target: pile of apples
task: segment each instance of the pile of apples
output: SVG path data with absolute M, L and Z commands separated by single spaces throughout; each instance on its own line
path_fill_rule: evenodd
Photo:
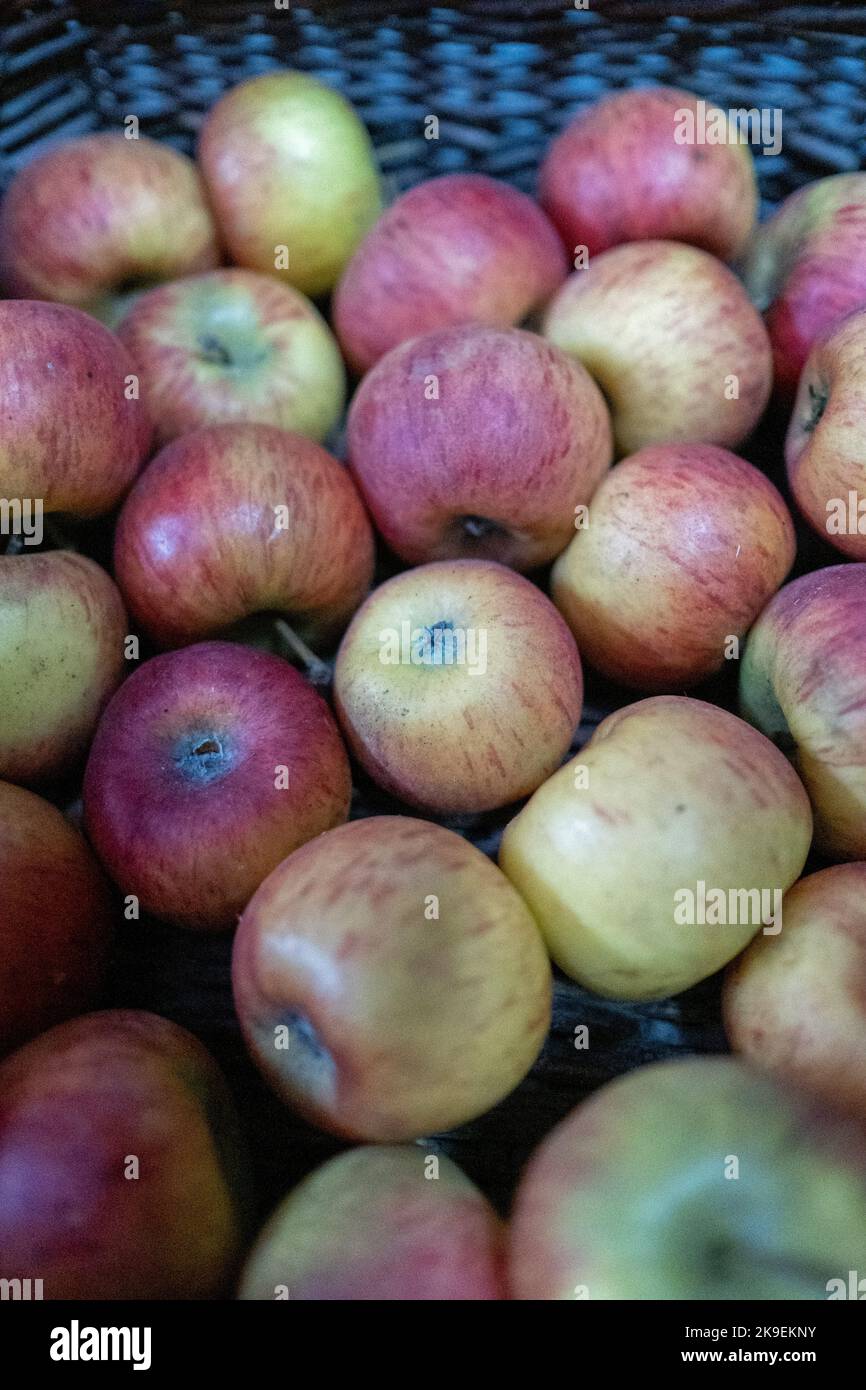
M 866 563 L 839 563 L 787 582 L 797 547 L 789 505 L 765 474 L 737 454 L 773 400 L 791 414 L 785 454 L 791 493 L 805 519 L 849 561 L 866 562 L 866 172 L 827 178 L 799 190 L 759 229 L 753 156 L 743 143 L 679 144 L 675 116 L 698 98 L 665 87 L 626 91 L 581 111 L 552 145 L 541 168 L 538 201 L 481 173 L 449 174 L 414 187 L 384 210 L 370 137 L 342 97 L 302 74 L 278 70 L 229 90 L 204 120 L 195 161 L 132 131 L 56 143 L 17 173 L 0 210 L 0 487 L 7 533 L 0 563 L 0 1191 L 0 1279 L 42 1279 L 45 1298 L 820 1298 L 866 1266 Z M 724 1016 L 734 1055 L 651 1064 L 605 1085 L 550 1133 L 528 1165 L 507 1222 L 428 1137 L 480 1116 L 513 1090 L 535 1063 L 551 1025 L 552 966 L 607 999 L 653 1000 L 681 992 L 727 965 Z M 255 1241 L 243 1136 L 219 1070 L 197 1040 L 170 1021 L 136 1010 L 89 1011 L 99 1001 L 117 925 L 156 918 L 196 933 L 234 929 L 235 1010 L 251 1057 L 280 1096 L 317 1126 L 355 1143 L 290 1193 Z M 583 704 L 583 664 L 637 693 L 568 761 Z M 442 820 L 513 808 L 496 864 Z M 739 660 L 742 717 L 685 692 Z M 407 812 L 349 820 L 354 766 Z M 696 921 L 676 915 L 683 894 L 705 892 Z M 755 898 L 775 904 L 771 914 L 725 913 Z M 14 519 L 45 517 L 42 547 Z M 801 879 L 812 843 L 830 866 Z M 378 536 L 387 579 L 373 587 Z

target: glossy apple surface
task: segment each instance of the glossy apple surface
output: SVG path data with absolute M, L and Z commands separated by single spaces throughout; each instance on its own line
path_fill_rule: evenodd
M 339 282 L 333 301 L 334 327 L 348 362 L 363 373 L 392 348 L 410 338 L 438 329 L 472 322 L 500 327 L 516 325 L 549 297 L 567 275 L 568 263 L 555 229 L 534 202 L 516 188 L 482 174 L 459 173 L 428 180 L 407 191 L 388 208 L 358 248 Z
M 0 1068 L 0 1279 L 41 1278 L 45 1300 L 211 1299 L 227 1293 L 239 1258 L 245 1220 L 246 1185 L 236 1117 L 222 1077 L 210 1055 L 192 1035 L 164 1018 L 136 1010 L 114 1010 L 88 1015 L 57 1026 L 7 1058 Z
M 408 564 L 455 558 L 485 558 L 525 570 L 546 563 L 562 550 L 574 534 L 575 508 L 586 504 L 613 459 L 610 418 L 600 391 L 581 366 L 531 332 L 471 325 L 429 333 L 392 350 L 365 378 L 352 401 L 348 422 L 348 460 L 376 524 L 389 546 Z
M 374 591 L 352 620 L 338 651 L 334 681 L 335 706 L 350 747 L 375 782 L 409 804 L 437 814 L 478 812 L 502 806 L 530 793 L 561 764 L 580 720 L 583 686 L 579 653 L 564 621 L 544 594 L 532 583 L 493 562 L 465 560 L 422 566 L 393 577 Z
M 727 912 L 731 892 L 766 892 L 768 908 L 799 877 L 809 849 L 812 825 L 806 792 L 781 752 L 737 717 L 716 706 L 687 697 L 657 696 L 630 705 L 606 717 L 578 755 L 546 781 L 505 829 L 499 864 L 533 911 L 555 962 L 570 976 L 594 992 L 610 998 L 647 999 L 676 994 L 715 972 L 737 954 L 762 926 L 764 900 L 739 902 Z M 715 921 L 716 913 L 698 908 L 702 884 L 725 895 L 725 920 Z M 693 894 L 694 920 L 689 917 L 686 892 Z
M 289 1194 L 269 1219 L 244 1267 L 239 1295 L 242 1300 L 341 1301 L 485 1301 L 503 1299 L 502 1266 L 503 1225 L 484 1196 L 448 1157 L 426 1153 L 423 1146 L 367 1146 L 344 1152 L 317 1169 Z
M 704 442 L 735 449 L 759 422 L 772 386 L 772 355 L 766 329 L 737 277 L 720 261 L 700 249 L 670 241 L 651 240 L 616 247 L 593 258 L 588 267 L 572 274 L 552 300 L 544 318 L 544 334 L 552 343 L 581 360 L 604 391 L 610 407 L 618 454 L 630 454 L 651 443 Z
M 551 593 L 577 640 L 582 656 L 607 676 L 643 691 L 677 690 L 701 681 L 722 668 L 733 639 L 738 643 L 790 571 L 797 547 L 792 521 L 780 493 L 757 468 L 728 451 L 708 444 L 650 445 L 619 464 L 600 484 L 589 508 L 588 520 L 553 566 Z
M 153 658 L 133 674 L 109 704 L 93 740 L 84 780 L 85 825 L 99 858 L 125 894 L 135 894 L 143 910 L 181 926 L 200 930 L 230 928 L 266 874 L 301 843 L 346 819 L 351 791 L 348 759 L 327 705 L 295 669 L 279 658 L 227 642 L 207 642 Z
M 359 605 L 371 584 L 374 559 L 374 535 L 362 503 L 345 469 L 318 444 L 299 435 L 261 424 L 228 424 L 193 432 L 165 447 L 144 472 L 123 507 L 115 534 L 115 575 L 134 617 L 161 646 L 177 646 L 213 635 L 257 611 L 289 614 L 295 627 L 313 638 L 337 633 Z
M 449 1129 L 487 1111 L 520 1082 L 537 1057 L 550 1023 L 551 974 L 540 934 L 527 907 L 495 865 L 466 840 L 444 827 L 406 817 L 379 816 L 356 821 L 314 839 L 281 863 L 258 890 L 241 919 L 234 946 L 233 983 L 238 1018 L 252 1056 L 277 1092 L 319 1126 L 357 1140 L 394 1142 Z

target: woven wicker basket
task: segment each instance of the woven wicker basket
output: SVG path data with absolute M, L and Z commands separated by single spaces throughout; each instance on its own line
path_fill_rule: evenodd
M 593 3 L 589 11 L 561 4 L 470 3 L 459 7 L 369 3 L 299 5 L 138 1 L 22 4 L 7 0 L 0 7 L 0 187 L 46 141 L 95 129 L 118 128 L 127 114 L 137 114 L 143 131 L 191 152 L 202 115 L 228 85 L 277 65 L 298 66 L 339 89 L 355 104 L 372 133 L 384 172 L 393 192 L 438 173 L 470 168 L 505 178 L 531 192 L 542 151 L 573 110 L 611 89 L 663 81 L 687 88 L 728 107 L 779 106 L 785 115 L 782 154 L 756 160 L 764 209 L 808 179 L 866 166 L 866 11 L 858 5 L 788 6 L 681 2 L 674 17 L 659 3 Z M 443 1145 L 498 1202 L 505 1203 L 525 1154 L 557 1119 L 600 1082 L 639 1063 L 676 1052 L 723 1050 L 716 980 L 662 1004 L 622 1006 L 590 998 L 572 983 L 557 982 L 555 1024 L 542 1059 L 517 1092 L 490 1114 L 444 1138 Z M 190 1027 L 214 1050 L 229 1074 L 251 1137 L 263 1210 L 336 1146 L 274 1100 L 247 1059 L 234 1022 L 229 985 L 230 941 L 186 934 L 151 923 L 137 925 L 122 939 L 106 1002 L 153 1009 Z M 778 476 L 780 422 L 769 419 L 752 445 L 750 456 Z M 579 742 L 603 712 L 634 697 L 590 681 L 588 714 Z M 494 852 L 505 816 L 491 816 L 457 826 L 488 852 Z M 365 783 L 357 788 L 353 815 L 395 808 Z M 829 562 L 819 542 L 802 534 L 798 568 Z M 723 679 L 695 693 L 728 704 L 731 684 Z M 590 1050 L 575 1050 L 574 1029 L 589 1024 Z M 439 140 L 424 139 L 424 117 L 439 116 Z M 96 532 L 93 552 L 105 559 L 106 537 Z

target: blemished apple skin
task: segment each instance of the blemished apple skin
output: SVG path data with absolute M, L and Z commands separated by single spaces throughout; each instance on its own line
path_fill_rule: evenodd
M 449 1129 L 485 1113 L 515 1088 L 536 1060 L 550 1024 L 551 968 L 538 928 L 521 898 L 487 856 L 453 831 L 412 817 L 379 816 L 350 823 L 315 839 L 283 861 L 258 890 L 243 915 L 235 939 L 232 972 L 236 1011 L 251 1055 L 275 1090 L 316 1125 L 357 1141 L 395 1142 Z
M 0 1068 L 0 1279 L 40 1277 L 45 1300 L 209 1299 L 227 1295 L 234 1279 L 247 1219 L 248 1188 L 238 1124 L 224 1080 L 207 1051 L 190 1033 L 164 1018 L 138 1010 L 110 1010 L 80 1017 L 52 1029 L 8 1057 Z
M 819 179 L 793 192 L 757 231 L 742 269 L 751 297 L 764 313 L 774 352 L 776 390 L 783 399 L 793 399 L 802 369 L 814 344 L 837 320 L 866 304 L 866 172 L 856 172 Z
M 485 558 L 526 570 L 546 563 L 562 550 L 574 534 L 575 508 L 586 504 L 613 459 L 610 417 L 601 392 L 582 366 L 532 332 L 470 325 L 435 331 L 393 349 L 366 375 L 351 404 L 348 421 L 348 461 L 378 528 L 388 545 L 408 564 L 458 558 Z
M 545 782 L 505 829 L 498 862 L 534 913 L 554 961 L 571 977 L 603 997 L 637 1000 L 660 998 L 679 993 L 720 969 L 762 928 L 760 922 L 682 924 L 675 919 L 676 894 L 703 884 L 718 890 L 787 890 L 800 874 L 809 850 L 812 825 L 807 794 L 781 751 L 736 716 L 716 706 L 684 696 L 655 696 L 625 707 L 604 719 L 581 752 Z
M 302 436 L 263 424 L 228 424 L 195 431 L 166 446 L 144 471 L 122 508 L 115 534 L 114 560 L 116 578 L 135 619 L 161 647 L 180 646 L 218 633 L 251 614 L 270 611 L 287 614 L 304 637 L 326 640 L 340 632 L 368 591 L 373 577 L 374 543 L 372 528 L 359 495 L 344 467 L 318 444 Z
M 641 1067 L 603 1086 L 562 1121 L 535 1151 L 518 1187 L 509 1228 L 508 1274 L 511 1296 L 519 1300 L 826 1300 L 829 1282 L 863 1268 L 866 1257 L 866 1143 L 862 1132 L 728 1056 L 678 1058 Z
M 551 300 L 543 320 L 543 335 L 562 350 L 580 359 L 604 392 L 610 407 L 618 456 L 631 454 L 648 444 L 671 442 L 704 442 L 734 449 L 749 435 L 765 410 L 772 384 L 772 354 L 765 326 L 737 277 L 722 262 L 698 248 L 671 241 L 649 240 L 616 247 L 593 258 L 587 268 L 574 272 Z
M 856 862 L 831 867 L 799 880 L 784 897 L 784 927 L 778 937 L 758 937 L 728 970 L 723 996 L 723 1015 L 729 1044 L 755 1066 L 822 1098 L 827 1104 L 851 1112 L 866 1122 L 866 863 Z
M 451 1160 L 415 1145 L 367 1146 L 346 1151 L 320 1166 L 282 1201 L 261 1232 L 242 1273 L 239 1294 L 241 1300 L 340 1301 L 491 1301 L 505 1298 L 502 1265 L 505 1228 L 486 1198 Z
M 539 175 L 539 200 L 558 228 L 571 255 L 578 246 L 586 246 L 591 256 L 621 243 L 650 239 L 677 240 L 695 245 L 723 259 L 732 259 L 741 251 L 754 227 L 758 202 L 753 158 L 747 144 L 692 145 L 676 143 L 677 111 L 696 111 L 697 97 L 689 92 L 665 87 L 650 87 L 613 94 L 579 112 L 549 147 Z M 717 109 L 708 102 L 708 112 Z
M 814 571 L 790 582 L 776 594 L 753 627 L 744 650 L 740 674 L 740 710 L 746 719 L 787 751 L 809 794 L 814 812 L 816 848 L 834 859 L 866 859 L 866 564 L 851 563 Z
M 114 292 L 121 292 L 132 281 L 161 281 L 214 268 L 221 262 L 217 233 L 200 176 L 192 160 L 165 144 L 145 137 L 130 139 L 119 133 L 99 133 L 58 143 L 31 161 L 13 179 L 0 206 L 0 281 L 10 296 L 54 300 L 94 311 Z
M 354 755 L 378 784 L 409 805 L 440 815 L 479 812 L 501 807 L 530 793 L 558 767 L 580 722 L 584 691 L 579 652 L 564 620 L 540 589 L 512 571 L 489 561 L 458 560 L 423 566 L 396 576 L 375 589 L 354 617 L 337 651 L 333 698 L 340 723 Z M 425 663 L 383 661 L 383 633 L 402 633 L 404 623 L 412 630 L 447 628 L 466 635 L 466 661 L 437 661 L 434 648 Z
M 0 1053 L 16 1047 L 48 1028 L 92 1006 L 103 982 L 113 935 L 114 913 L 108 885 L 85 839 L 53 804 L 27 790 L 0 780 Z
M 551 578 L 551 596 L 571 628 L 583 658 L 608 677 L 646 692 L 675 691 L 709 677 L 723 667 L 730 638 L 742 639 L 761 610 L 784 581 L 795 559 L 795 530 L 784 500 L 770 481 L 750 463 L 717 446 L 694 444 L 648 446 L 619 464 L 601 483 L 590 504 L 588 521 L 556 561 Z
M 83 756 L 103 708 L 125 673 L 124 639 L 128 631 L 127 618 L 118 589 L 106 572 L 89 557 L 60 550 L 0 557 L 0 777 L 16 782 L 39 783 L 70 771 Z
M 17 497 L 41 501 L 45 512 L 64 512 L 86 517 L 99 516 L 114 507 L 136 476 L 151 445 L 152 427 L 142 399 L 127 395 L 137 369 L 127 351 L 107 328 L 89 315 L 73 307 L 32 300 L 0 300 L 0 495 L 7 499 Z
M 565 278 L 569 265 L 556 231 L 535 202 L 512 186 L 482 174 L 456 173 L 425 181 L 403 194 L 385 212 L 355 252 L 336 289 L 333 304 L 333 325 L 349 364 L 361 374 L 398 343 L 440 328 L 473 322 L 501 327 L 518 324 L 533 310 L 545 302 Z
M 278 657 L 227 642 L 206 642 L 150 659 L 129 678 L 108 706 L 93 739 L 84 779 L 85 830 L 103 864 L 125 894 L 135 894 L 143 910 L 182 927 L 199 930 L 229 929 L 263 879 L 286 855 L 310 838 L 346 820 L 351 792 L 349 761 L 333 719 L 324 701 L 294 668 Z
M 866 309 L 848 316 L 816 343 L 802 372 L 785 444 L 785 453 L 789 485 L 801 512 L 817 533 L 844 554 L 856 560 L 866 560 L 866 444 Z M 850 496 L 853 492 L 857 505 L 856 526 L 851 526 Z M 838 513 L 840 501 L 843 506 L 841 527 Z
M 298 432 L 320 441 L 329 433 L 342 411 L 345 395 L 345 371 L 336 340 L 315 306 L 293 287 L 244 269 L 225 269 L 189 277 L 156 287 L 139 297 L 118 325 L 117 333 L 137 365 L 159 444 L 204 426 L 235 421 L 261 422 Z
M 231 89 L 212 108 L 203 125 L 198 144 L 198 158 L 223 237 L 236 264 L 281 277 L 310 296 L 320 295 L 332 288 L 352 252 L 380 213 L 382 202 L 379 176 L 369 135 L 351 105 L 335 91 L 303 73 L 283 70 L 255 77 Z M 284 246 L 288 251 L 288 267 L 277 270 L 277 250 Z

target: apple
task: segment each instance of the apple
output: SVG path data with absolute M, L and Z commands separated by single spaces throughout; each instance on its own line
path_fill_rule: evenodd
M 554 961 L 573 979 L 604 997 L 640 1000 L 674 995 L 709 976 L 735 956 L 759 930 L 774 931 L 781 895 L 800 875 L 811 841 L 811 814 L 804 789 L 781 751 L 730 712 L 691 697 L 655 696 L 620 709 L 604 719 L 582 751 L 544 784 L 505 829 L 498 862 L 536 917 Z
M 169 146 L 145 137 L 129 138 L 119 133 L 100 133 L 58 142 L 24 166 L 12 180 L 0 207 L 0 281 L 10 296 L 58 301 L 109 315 L 128 290 L 216 267 L 221 259 L 218 238 L 201 179 L 193 161 Z
M 192 1035 L 164 1018 L 137 1010 L 110 1010 L 80 1017 L 50 1030 L 3 1061 L 0 1072 L 0 1279 L 40 1279 L 45 1300 L 211 1299 L 228 1293 L 246 1226 L 247 1187 L 237 1120 L 223 1079 L 210 1055 Z
M 364 378 L 351 404 L 348 421 L 348 460 L 379 530 L 390 547 L 408 564 L 465 557 L 493 559 L 523 570 L 543 565 L 561 551 L 574 533 L 576 509 L 586 504 L 612 460 L 611 424 L 603 396 L 583 368 L 537 336 L 524 331 L 472 325 L 434 331 L 395 348 Z
M 752 153 L 717 107 L 688 92 L 666 87 L 646 87 L 611 94 L 580 111 L 550 145 L 539 172 L 539 201 L 556 224 L 570 253 L 584 245 L 591 256 L 621 243 L 653 239 L 675 240 L 693 244 L 727 261 L 740 253 L 754 226 L 757 210 L 757 191 Z M 725 129 L 725 142 L 713 143 L 686 138 L 691 134 L 709 133 L 714 121 Z
M 379 177 L 368 133 L 351 105 L 333 89 L 298 71 L 276 70 L 247 80 L 223 95 L 206 118 L 199 137 L 198 158 L 225 242 L 236 264 L 272 274 L 278 273 L 308 295 L 319 295 L 332 288 L 349 257 L 382 209 Z
M 124 675 L 127 621 L 120 594 L 106 572 L 89 558 L 63 550 L 0 556 L 0 777 L 13 781 L 41 782 L 69 772 L 84 755 L 101 711 Z
M 517 1190 L 509 1233 L 508 1273 L 512 1297 L 521 1300 L 618 1300 L 745 1301 L 826 1299 L 850 1271 L 866 1267 L 866 1142 L 861 1133 L 730 1057 L 686 1057 L 640 1067 L 602 1087 L 556 1127 L 534 1153 Z
M 373 780 L 408 804 L 439 815 L 485 811 L 506 805 L 530 793 L 560 765 L 580 721 L 583 687 L 580 657 L 567 626 L 545 595 L 533 583 L 488 560 L 442 561 L 399 574 L 376 589 L 355 615 L 338 650 L 334 679 L 335 707 L 349 746 Z
M 227 269 L 189 277 L 156 288 L 139 297 L 118 326 L 118 335 L 138 367 L 160 444 L 202 426 L 233 421 L 267 422 L 321 440 L 328 434 L 343 410 L 346 376 L 335 338 L 315 307 L 294 288 L 248 270 Z
M 226 642 L 206 642 L 153 658 L 134 672 L 110 703 L 94 736 L 84 778 L 84 814 L 87 833 L 103 865 L 126 894 L 134 894 L 143 910 L 180 926 L 203 931 L 231 927 L 257 887 L 277 864 L 302 843 L 347 819 L 351 790 L 349 761 L 329 710 L 322 699 L 293 667 L 278 657 Z
M 568 265 L 556 231 L 531 198 L 507 184 L 481 174 L 456 173 L 428 180 L 403 193 L 386 211 L 355 252 L 336 289 L 333 305 L 334 327 L 348 362 L 362 374 L 390 349 L 411 338 L 437 329 L 474 322 L 503 328 L 517 323 L 546 301 L 566 276 Z
M 808 184 L 792 193 L 757 231 L 742 269 L 748 289 L 760 310 L 764 311 L 774 353 L 776 389 L 783 398 L 793 398 L 804 363 L 817 339 L 843 316 L 866 304 L 866 172 L 833 175 Z
M 502 1276 L 503 1225 L 485 1197 L 450 1159 L 413 1145 L 365 1146 L 343 1152 L 318 1168 L 296 1187 L 276 1209 L 253 1247 L 242 1274 L 239 1297 L 245 1300 L 338 1301 L 483 1301 L 504 1299 Z
M 866 391 L 866 308 L 845 318 L 819 338 L 812 350 L 802 374 L 786 438 L 785 453 L 790 488 L 801 511 L 816 531 L 843 553 L 859 560 L 866 559 L 866 488 L 862 485 L 866 458 L 866 419 L 861 419 Z
M 103 983 L 113 932 L 113 910 L 107 884 L 84 838 L 53 804 L 22 788 L 0 780 L 0 1052 L 9 1051 L 57 1023 L 92 1006 Z
M 543 332 L 552 343 L 581 360 L 602 388 L 610 406 L 618 454 L 630 454 L 650 443 L 701 442 L 736 448 L 759 422 L 772 386 L 772 355 L 766 330 L 739 280 L 723 263 L 700 249 L 670 241 L 647 240 L 614 248 L 595 257 L 587 269 L 576 271 L 555 295 L 545 314 Z
M 816 848 L 836 859 L 866 858 L 866 564 L 848 564 L 821 569 L 799 577 L 780 590 L 761 615 L 748 637 L 740 673 L 740 702 L 742 715 L 790 754 L 810 797 L 814 813 Z
M 784 929 L 777 937 L 758 937 L 728 971 L 723 999 L 725 1027 L 732 1047 L 754 1065 L 866 1120 L 866 1000 L 863 983 L 866 978 L 866 863 L 856 862 L 831 867 L 799 880 L 784 897 Z
M 291 614 L 301 632 L 315 638 L 339 632 L 371 586 L 374 560 L 373 532 L 361 501 L 345 469 L 319 445 L 305 437 L 262 424 L 225 424 L 195 431 L 168 444 L 142 474 L 122 509 L 115 534 L 115 570 L 120 588 L 137 622 L 162 646 L 178 646 L 215 634 L 253 613 L 273 610 Z
M 64 512 L 92 518 L 113 509 L 136 475 L 150 446 L 152 428 L 137 389 L 134 362 L 112 333 L 94 318 L 72 307 L 29 300 L 0 300 L 0 496 L 38 502 L 45 512 Z
M 645 691 L 677 690 L 705 679 L 722 668 L 727 657 L 738 657 L 740 640 L 787 575 L 795 558 L 795 533 L 787 507 L 774 485 L 750 463 L 714 445 L 667 444 L 648 446 L 619 464 L 602 482 L 593 497 L 586 522 L 557 561 L 552 572 L 552 596 L 576 638 L 582 656 L 610 678 Z
M 552 971 L 539 933 L 527 906 L 488 857 L 455 832 L 425 821 L 394 815 L 358 820 L 313 839 L 282 862 L 259 888 L 242 916 L 235 940 L 232 973 L 236 1011 L 252 1057 L 278 1093 L 318 1126 L 356 1140 L 394 1142 L 452 1128 L 486 1112 L 521 1081 L 537 1057 L 550 1023 Z

